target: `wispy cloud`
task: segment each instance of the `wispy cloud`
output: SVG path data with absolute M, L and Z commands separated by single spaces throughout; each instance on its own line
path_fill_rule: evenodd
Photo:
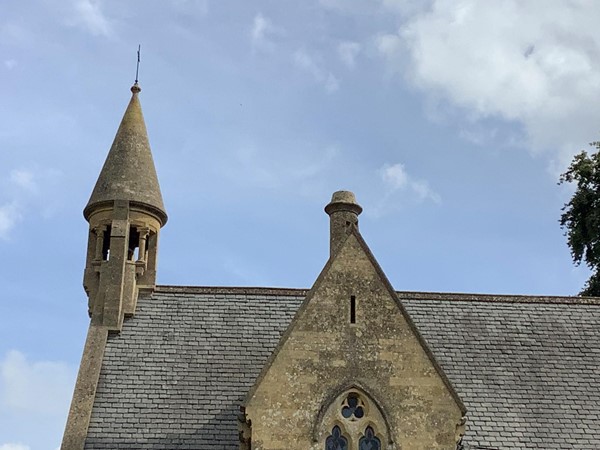
M 323 183 L 328 177 L 323 174 L 330 173 L 332 169 L 339 160 L 340 150 L 334 145 L 323 148 L 315 148 L 308 145 L 303 146 L 303 151 L 293 151 L 281 153 L 274 153 L 254 145 L 246 145 L 220 162 L 222 173 L 235 184 L 243 183 L 243 190 L 253 189 L 268 190 L 274 190 L 281 192 L 290 190 L 310 197 L 321 191 Z
M 332 73 L 323 68 L 319 58 L 309 54 L 303 49 L 299 49 L 294 54 L 294 62 L 296 66 L 310 74 L 314 79 L 314 80 L 323 85 L 328 93 L 336 92 L 339 88 L 339 81 Z
M 30 450 L 30 446 L 19 443 L 6 443 L 4 444 L 0 444 L 0 450 Z
M 62 415 L 67 408 L 71 398 L 75 375 L 75 370 L 64 362 L 50 361 L 29 361 L 24 354 L 16 350 L 10 350 L 0 362 L 0 404 L 6 410 L 16 413 L 29 413 L 45 415 Z
M 367 12 L 372 11 L 379 6 L 377 1 L 369 0 L 319 0 L 319 4 L 324 8 L 350 14 L 351 13 L 356 13 L 363 14 Z
M 36 43 L 36 37 L 33 32 L 21 23 L 11 21 L 6 23 L 0 24 L 0 37 L 5 45 L 9 44 L 18 47 L 28 47 Z M 7 61 L 14 61 L 10 59 Z
M 15 227 L 23 218 L 23 209 L 24 192 L 31 193 L 36 191 L 37 187 L 34 180 L 34 174 L 30 170 L 22 169 L 15 169 L 10 172 L 8 179 L 8 183 L 6 187 L 6 195 L 13 198 L 0 205 L 0 239 L 7 241 L 10 239 L 10 234 Z
M 101 0 L 75 0 L 74 6 L 74 12 L 73 21 L 75 25 L 92 34 L 92 35 L 109 37 L 113 33 L 113 29 L 109 20 L 102 10 L 101 4 Z
M 203 16 L 207 15 L 209 11 L 209 0 L 173 0 L 173 5 L 181 11 L 188 13 L 195 14 Z
M 251 32 L 251 40 L 253 49 L 258 49 L 268 51 L 273 50 L 275 45 L 272 39 L 276 34 L 282 34 L 283 30 L 279 27 L 275 26 L 272 21 L 261 13 L 259 13 L 254 16 Z
M 380 13 L 388 14 L 391 12 L 403 15 L 408 15 L 426 9 L 430 6 L 431 0 L 319 0 L 319 3 L 323 8 L 349 14 L 358 14 L 363 17 Z
M 21 169 L 16 169 L 10 172 L 10 179 L 15 185 L 19 187 L 27 190 L 33 192 L 37 190 L 37 185 L 34 178 L 34 174 L 31 170 Z
M 408 174 L 405 169 L 404 165 L 400 163 L 392 164 L 385 164 L 380 171 L 381 177 L 390 192 L 403 191 L 408 192 L 413 195 L 413 199 L 419 202 L 426 200 L 431 200 L 437 203 L 441 201 L 440 196 L 430 188 L 428 182 L 424 180 L 416 179 Z
M 379 183 L 378 187 L 379 193 L 370 209 L 365 213 L 373 217 L 380 217 L 393 212 L 405 206 L 419 204 L 426 202 L 440 203 L 441 199 L 440 195 L 432 189 L 427 181 L 410 175 L 406 170 L 404 164 L 400 163 L 396 163 L 392 164 L 386 163 L 377 171 L 377 175 Z
M 9 240 L 14 229 L 27 215 L 31 211 L 33 205 L 37 206 L 36 211 L 46 217 L 51 216 L 55 210 L 55 204 L 51 195 L 48 190 L 62 176 L 62 172 L 51 168 L 45 168 L 40 170 L 22 168 L 13 169 L 0 185 L 0 240 Z
M 249 260 L 243 255 L 231 252 L 230 249 L 222 248 L 219 252 L 218 261 L 225 273 L 226 273 L 239 284 L 248 285 L 272 285 L 273 281 L 265 274 L 269 272 L 258 265 L 255 259 Z
M 432 0 L 380 0 L 383 7 L 388 10 L 399 13 L 399 14 L 408 16 L 427 9 L 431 6 Z
M 379 53 L 385 60 L 389 73 L 403 73 L 402 67 L 406 64 L 404 57 L 403 59 L 405 48 L 403 42 L 397 34 L 389 33 L 384 33 L 375 37 L 375 45 Z
M 8 240 L 11 232 L 14 227 L 22 220 L 22 215 L 18 206 L 17 202 L 11 202 L 0 206 L 0 239 Z
M 338 45 L 338 54 L 342 62 L 349 68 L 354 68 L 356 64 L 356 58 L 359 53 L 361 49 L 361 45 L 359 43 L 350 41 L 342 42 Z
M 4 61 L 4 66 L 9 70 L 11 70 L 17 67 L 17 61 L 13 59 L 9 59 Z

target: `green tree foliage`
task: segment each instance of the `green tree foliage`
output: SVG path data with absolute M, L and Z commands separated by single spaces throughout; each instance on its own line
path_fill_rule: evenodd
M 600 296 L 600 151 L 600 142 L 592 142 L 591 145 L 597 150 L 592 154 L 583 151 L 575 156 L 567 171 L 560 176 L 559 184 L 566 183 L 576 183 L 577 187 L 570 201 L 562 208 L 563 212 L 560 219 L 560 225 L 565 231 L 574 264 L 578 265 L 583 261 L 592 270 L 592 274 L 580 294 L 584 296 Z

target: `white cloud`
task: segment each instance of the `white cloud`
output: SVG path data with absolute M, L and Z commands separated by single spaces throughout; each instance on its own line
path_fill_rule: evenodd
M 17 188 L 11 194 L 12 200 L 0 205 L 0 239 L 8 240 L 11 232 L 14 228 L 23 218 L 24 193 L 37 194 L 37 185 L 35 181 L 35 177 L 32 171 L 24 169 L 15 169 L 10 172 L 8 179 L 10 185 Z
M 254 17 L 252 31 L 251 33 L 253 41 L 259 41 L 263 39 L 268 27 L 270 26 L 270 21 L 264 17 L 260 12 Z
M 361 45 L 359 43 L 350 41 L 342 42 L 338 45 L 338 54 L 342 62 L 349 68 L 354 68 L 356 63 L 356 58 L 359 53 L 361 49 Z
M 382 55 L 388 59 L 388 62 L 393 62 L 397 57 L 398 59 L 399 54 L 404 48 L 403 42 L 397 34 L 383 34 L 376 37 L 376 44 L 377 48 Z
M 389 194 L 396 192 L 404 192 L 409 194 L 414 201 L 421 202 L 427 200 L 431 200 L 438 204 L 441 200 L 440 195 L 431 189 L 427 181 L 414 178 L 407 173 L 403 164 L 397 163 L 392 165 L 386 163 L 380 170 L 381 177 L 388 190 Z
M 368 7 L 371 0 L 319 0 L 320 5 L 325 8 L 335 10 L 346 12 L 359 12 L 365 9 L 365 7 Z
M 554 157 L 567 158 L 585 143 L 598 137 L 596 99 L 600 94 L 600 72 L 596 69 L 600 64 L 600 35 L 594 31 L 600 18 L 600 4 L 579 1 L 567 2 L 546 2 L 543 9 L 536 3 L 511 0 L 490 4 L 473 0 L 435 0 L 430 8 L 416 13 L 404 21 L 397 33 L 380 35 L 377 39 L 377 48 L 394 70 L 407 69 L 409 79 L 418 87 L 429 94 L 444 99 L 454 106 L 466 110 L 472 120 L 490 117 L 523 124 L 527 144 L 533 151 L 552 150 Z
M 428 181 L 415 176 L 407 172 L 404 163 L 385 163 L 378 170 L 365 173 L 363 178 L 370 180 L 368 184 L 362 188 L 369 200 L 364 202 L 370 206 L 364 211 L 367 216 L 376 219 L 396 212 L 401 209 L 424 204 L 441 204 L 441 196 L 429 185 Z
M 273 25 L 272 21 L 266 17 L 262 13 L 258 13 L 254 18 L 251 33 L 252 45 L 254 49 L 271 50 L 274 48 L 274 44 L 271 38 L 275 35 L 281 33 L 281 29 Z
M 17 65 L 17 61 L 13 59 L 9 59 L 4 61 L 4 64 L 7 69 L 10 70 L 14 69 Z M 1 447 L 0 449 L 1 450 Z
M 408 183 L 409 178 L 404 168 L 404 165 L 399 163 L 394 165 L 384 165 L 381 171 L 381 174 L 384 181 L 386 183 L 394 189 L 401 189 L 405 187 Z
M 7 240 L 11 231 L 15 226 L 22 218 L 19 207 L 16 202 L 12 202 L 0 206 L 0 239 Z
M 32 413 L 44 415 L 63 415 L 67 409 L 72 396 L 75 374 L 73 368 L 62 362 L 50 361 L 41 361 L 31 362 L 27 360 L 24 354 L 15 350 L 8 352 L 0 363 L 0 404 L 6 409 L 15 413 Z
M 358 14 L 364 17 L 365 16 L 381 13 L 388 14 L 392 12 L 404 15 L 412 14 L 421 10 L 427 9 L 432 0 L 319 0 L 319 3 L 323 8 L 349 14 Z
M 337 91 L 339 88 L 339 81 L 333 74 L 329 72 L 327 75 L 325 82 L 325 88 L 327 92 L 331 93 Z
M 0 185 L 0 194 L 9 200 L 0 200 L 0 239 L 8 240 L 11 232 L 19 222 L 23 219 L 25 215 L 34 210 L 44 218 L 51 217 L 56 211 L 56 200 L 52 193 L 52 189 L 62 175 L 61 171 L 52 168 L 36 169 L 25 169 L 13 169 Z
M 318 192 L 320 197 L 323 182 L 329 178 L 326 174 L 330 173 L 340 162 L 339 158 L 340 150 L 335 146 L 330 146 L 323 148 L 313 146 L 309 144 L 295 144 L 294 148 L 299 148 L 303 151 L 275 152 L 269 152 L 267 147 L 248 144 L 242 147 L 233 154 L 214 162 L 220 166 L 219 171 L 229 178 L 232 185 L 236 185 L 244 190 L 252 189 L 275 190 L 279 192 L 290 190 L 306 196 L 311 196 Z
M 403 9 L 400 4 L 403 3 L 411 3 L 424 0 L 319 0 L 319 3 L 323 8 L 347 14 L 356 14 L 365 17 L 382 12 L 389 12 L 385 10 L 388 10 L 398 11 Z
M 94 35 L 109 37 L 112 33 L 112 27 L 108 19 L 103 12 L 101 8 L 101 4 L 100 0 L 76 0 L 73 6 L 75 11 L 74 20 L 74 24 Z
M 322 68 L 320 62 L 317 62 L 316 58 L 310 55 L 304 49 L 299 49 L 294 54 L 294 62 L 296 66 L 310 74 L 316 81 L 324 86 L 327 92 L 331 93 L 339 89 L 339 81 L 332 73 Z
M 30 447 L 26 445 L 18 443 L 7 443 L 5 444 L 0 444 L 0 450 L 30 450 Z
M 11 171 L 10 178 L 13 183 L 19 187 L 29 191 L 36 191 L 37 187 L 36 183 L 34 180 L 34 176 L 33 172 L 29 170 L 20 169 L 16 169 Z
M 413 180 L 410 185 L 411 189 L 415 195 L 417 200 L 421 201 L 429 199 L 436 203 L 441 203 L 441 196 L 431 189 L 427 181 L 421 180 Z
M 381 0 L 383 7 L 389 10 L 399 13 L 403 15 L 410 15 L 428 9 L 430 6 L 431 0 Z
M 0 38 L 5 45 L 9 44 L 18 47 L 28 47 L 36 43 L 35 35 L 28 29 L 20 23 L 11 22 L 0 24 Z

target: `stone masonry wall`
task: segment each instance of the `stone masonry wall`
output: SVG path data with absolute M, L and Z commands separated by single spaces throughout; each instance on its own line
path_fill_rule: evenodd
M 454 450 L 462 418 L 461 409 L 403 314 L 396 300 L 369 257 L 365 248 L 357 236 L 351 234 L 321 276 L 277 348 L 271 362 L 258 380 L 246 403 L 246 418 L 251 422 L 252 450 L 324 449 L 325 440 L 331 431 L 333 423 L 316 423 L 327 419 L 321 412 L 330 409 L 331 402 L 346 390 L 356 388 L 364 392 L 375 402 L 389 424 L 389 434 L 381 449 L 428 450 Z M 355 323 L 351 323 L 351 296 L 355 297 Z M 377 424 L 377 429 L 386 431 L 386 424 Z

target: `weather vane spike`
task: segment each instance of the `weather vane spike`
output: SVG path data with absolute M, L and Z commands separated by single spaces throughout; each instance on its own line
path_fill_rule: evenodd
M 136 71 L 135 84 L 139 83 L 138 82 L 139 69 L 140 61 L 140 56 L 141 44 L 138 45 L 137 56 L 137 62 Z

